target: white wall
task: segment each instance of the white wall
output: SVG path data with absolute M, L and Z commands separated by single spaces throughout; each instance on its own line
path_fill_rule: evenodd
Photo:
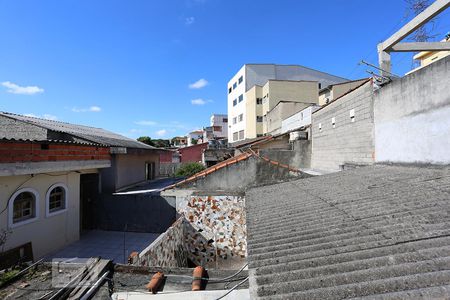
M 376 91 L 374 98 L 375 142 L 376 162 L 428 163 L 439 164 L 450 164 L 450 158 L 450 57 L 446 57 L 428 66 L 391 83 Z
M 7 240 L 4 249 L 5 251 L 19 246 L 32 241 L 34 259 L 38 259 L 41 257 L 59 249 L 79 239 L 79 232 L 80 228 L 79 224 L 80 192 L 80 174 L 75 172 L 68 173 L 51 173 L 50 175 L 36 174 L 31 178 L 31 175 L 11 176 L 0 177 L 0 203 L 2 210 L 6 207 L 11 197 L 18 189 L 25 188 L 31 188 L 37 191 L 39 200 L 37 204 L 39 213 L 36 220 L 32 222 L 12 228 L 8 227 L 8 210 L 1 214 L 0 219 L 0 229 L 6 229 L 12 231 Z M 49 188 L 56 183 L 62 183 L 66 185 L 68 189 L 68 209 L 60 214 L 46 217 L 46 194 Z
M 295 114 L 282 121 L 281 133 L 284 133 L 292 130 L 297 129 L 303 126 L 306 126 L 311 124 L 311 118 L 312 112 L 316 111 L 321 106 L 310 106 Z
M 227 98 L 228 104 L 228 138 L 230 142 L 236 142 L 233 138 L 233 133 L 238 132 L 245 129 L 246 125 L 246 97 L 245 93 L 246 91 L 245 87 L 247 78 L 246 77 L 246 69 L 244 65 L 233 77 L 229 82 L 227 86 L 227 94 L 228 92 L 228 88 L 233 86 L 234 83 L 238 83 L 236 89 L 233 89 L 231 93 L 229 93 Z M 233 118 L 238 116 L 243 113 L 243 119 L 240 123 L 239 121 L 235 124 L 233 124 Z M 243 95 L 243 101 L 239 102 L 239 100 L 237 100 L 237 105 L 233 106 L 233 99 L 238 99 L 240 95 Z M 243 82 L 239 85 L 238 80 L 243 75 Z

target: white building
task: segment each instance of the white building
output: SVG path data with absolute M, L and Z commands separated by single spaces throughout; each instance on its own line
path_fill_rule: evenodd
M 212 127 L 213 138 L 217 139 L 226 138 L 228 137 L 228 116 L 225 114 L 213 114 L 210 119 L 210 127 Z
M 196 130 L 187 134 L 187 145 L 188 147 L 198 143 L 202 143 L 203 141 L 203 131 L 201 130 Z M 194 141 L 195 139 L 195 143 Z
M 284 80 L 292 80 L 317 81 L 319 84 L 319 88 L 336 83 L 347 81 L 346 79 L 298 65 L 253 64 L 245 64 L 231 79 L 228 83 L 227 89 L 228 93 L 227 101 L 229 126 L 228 127 L 228 135 L 230 143 L 246 139 L 246 127 L 251 123 L 252 126 L 256 126 L 257 119 L 247 122 L 246 117 L 247 106 L 245 93 L 255 85 L 263 86 L 269 79 Z
M 284 133 L 304 127 L 311 125 L 312 117 L 312 113 L 313 113 L 321 107 L 317 105 L 312 105 L 310 106 L 283 120 L 282 119 L 281 132 L 279 133 Z

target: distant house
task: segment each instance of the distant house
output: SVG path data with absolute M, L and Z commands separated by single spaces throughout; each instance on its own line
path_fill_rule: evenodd
M 199 143 L 203 142 L 203 131 L 201 130 L 196 130 L 189 133 L 188 132 L 187 139 L 187 146 L 191 146 L 196 144 Z
M 180 155 L 180 161 L 181 163 L 190 162 L 202 162 L 202 155 L 204 151 L 208 147 L 208 143 L 202 143 L 194 145 L 178 149 L 178 151 Z
M 228 136 L 228 119 L 227 115 L 223 114 L 213 114 L 210 119 L 210 126 L 204 128 L 203 131 L 203 135 L 202 139 L 204 143 L 205 142 L 216 139 L 226 139 Z
M 183 136 L 184 137 L 174 137 L 172 140 L 173 146 L 176 147 L 183 147 L 187 146 L 187 137 Z
M 78 239 L 80 232 L 86 225 L 90 204 L 101 193 L 109 193 L 136 183 L 155 178 L 159 172 L 159 149 L 102 129 L 0 112 L 0 145 L 2 154 L 0 160 L 0 206 L 5 209 L 1 212 L 0 229 L 11 231 L 4 248 L 12 251 L 17 247 L 31 247 L 34 258 L 41 257 Z

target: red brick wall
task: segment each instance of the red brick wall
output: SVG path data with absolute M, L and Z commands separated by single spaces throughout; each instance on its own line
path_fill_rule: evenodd
M 179 148 L 178 150 L 181 155 L 181 162 L 201 162 L 202 160 L 202 155 L 203 151 L 207 148 L 208 143 L 201 143 L 203 144 L 199 144 L 187 147 Z
M 162 151 L 160 154 L 160 162 L 163 163 L 171 163 L 172 161 L 173 156 L 173 152 L 171 151 Z
M 56 161 L 88 160 L 110 160 L 109 147 L 100 147 L 81 145 L 59 144 L 52 144 L 54 143 L 47 144 L 49 149 L 42 149 L 40 143 L 24 142 L 16 142 L 0 141 L 0 163 L 29 162 Z

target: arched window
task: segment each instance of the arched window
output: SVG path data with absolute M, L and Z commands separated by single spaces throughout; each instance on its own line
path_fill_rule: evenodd
M 67 207 L 67 188 L 63 183 L 58 183 L 51 186 L 48 191 L 46 197 L 46 215 L 51 216 L 66 211 Z
M 17 191 L 13 194 L 9 201 L 8 208 L 9 215 L 8 222 L 10 227 L 14 227 L 29 223 L 37 219 L 38 215 L 38 193 L 33 189 L 28 188 L 24 188 Z

